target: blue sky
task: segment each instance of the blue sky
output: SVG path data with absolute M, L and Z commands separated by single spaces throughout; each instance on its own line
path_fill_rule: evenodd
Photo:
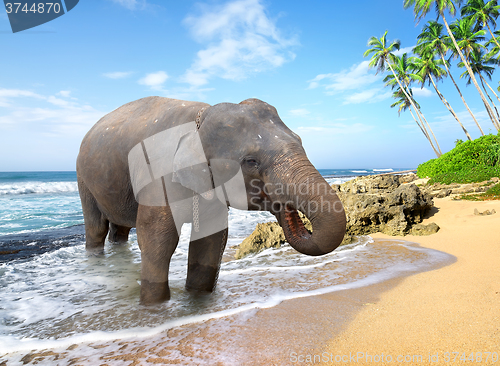
M 105 114 L 130 101 L 152 95 L 199 101 L 215 104 L 222 102 L 238 102 L 251 97 L 259 98 L 275 106 L 284 122 L 301 136 L 309 158 L 317 168 L 413 168 L 435 155 L 408 112 L 398 117 L 397 111 L 389 107 L 392 102 L 389 89 L 383 87 L 382 76 L 367 68 L 368 60 L 362 56 L 371 35 L 379 37 L 388 29 L 388 39 L 400 38 L 403 48 L 410 51 L 426 19 L 416 26 L 412 11 L 403 9 L 402 0 L 344 2 L 326 1 L 291 2 L 278 0 L 190 1 L 122 0 L 82 0 L 72 11 L 48 23 L 16 34 L 12 34 L 6 14 L 0 14 L 0 41 L 2 45 L 0 64 L 0 171 L 49 170 L 74 170 L 80 142 L 89 128 Z M 465 139 L 463 132 L 439 100 L 431 86 L 413 91 L 436 135 L 444 153 L 452 148 L 456 139 Z M 442 92 L 461 117 L 474 139 L 479 133 L 449 79 L 439 85 Z M 488 121 L 477 92 L 460 80 L 460 88 L 486 133 L 493 132 L 493 125 Z M 457 80 L 461 71 L 454 69 L 454 75 Z

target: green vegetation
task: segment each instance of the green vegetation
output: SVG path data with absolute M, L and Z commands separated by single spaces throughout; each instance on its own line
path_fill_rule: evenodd
M 468 183 L 485 181 L 493 177 L 500 177 L 500 133 L 497 135 L 489 135 L 483 136 L 475 140 L 463 142 L 458 141 L 455 148 L 436 159 L 430 160 L 418 166 L 417 173 L 419 177 L 431 177 L 430 183 L 441 183 L 445 184 L 456 183 Z

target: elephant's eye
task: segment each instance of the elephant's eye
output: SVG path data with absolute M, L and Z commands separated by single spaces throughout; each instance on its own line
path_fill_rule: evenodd
M 256 159 L 252 158 L 246 158 L 245 161 L 246 164 L 250 166 L 254 167 L 258 166 L 258 161 Z

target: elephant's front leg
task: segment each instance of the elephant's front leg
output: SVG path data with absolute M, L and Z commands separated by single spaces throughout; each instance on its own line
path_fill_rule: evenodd
M 213 291 L 215 287 L 221 263 L 222 257 L 227 241 L 227 223 L 228 215 L 227 206 L 214 199 L 211 203 L 200 198 L 200 211 L 198 221 L 195 217 L 191 233 L 191 240 L 189 245 L 187 278 L 186 283 L 186 289 L 191 290 L 207 292 Z M 199 226 L 195 223 L 199 221 Z
M 186 289 L 191 290 L 209 292 L 213 291 L 215 287 L 221 263 L 222 257 L 227 241 L 227 228 L 216 233 L 204 238 L 196 240 L 190 242 L 189 246 L 188 261 L 188 267 L 186 285 Z
M 141 304 L 147 305 L 161 302 L 170 299 L 170 292 L 168 282 L 169 265 L 172 256 L 178 244 L 179 238 L 170 208 L 165 206 L 159 207 L 155 207 L 139 205 L 137 220 L 137 238 L 139 246 L 141 250 L 141 293 L 140 300 Z

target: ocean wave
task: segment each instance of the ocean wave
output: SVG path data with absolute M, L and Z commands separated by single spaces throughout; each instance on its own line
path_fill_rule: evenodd
M 0 196 L 7 195 L 37 194 L 48 193 L 53 193 L 74 192 L 78 191 L 77 182 L 38 182 L 34 181 L 32 182 L 13 183 L 5 184 L 0 184 Z
M 374 172 L 390 172 L 394 171 L 393 169 L 389 168 L 387 169 L 373 169 Z
M 366 170 L 351 170 L 352 173 L 368 173 L 368 171 Z

